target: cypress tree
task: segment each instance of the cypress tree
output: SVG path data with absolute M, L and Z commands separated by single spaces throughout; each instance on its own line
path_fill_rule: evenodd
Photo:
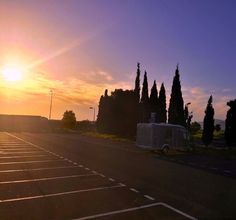
M 168 115 L 168 122 L 172 124 L 177 124 L 185 126 L 184 107 L 184 103 L 181 90 L 180 76 L 179 73 L 178 64 L 175 73 L 175 75 L 173 81 L 171 95 L 169 106 Z
M 202 139 L 203 143 L 207 146 L 211 143 L 213 139 L 214 125 L 214 109 L 212 105 L 212 103 L 213 99 L 211 95 L 210 97 L 205 111 L 205 115 L 203 123 L 203 128 Z
M 147 72 L 145 71 L 144 77 L 142 90 L 141 103 L 147 104 L 149 102 L 148 87 Z
M 135 90 L 134 88 L 135 95 L 137 99 L 138 104 L 139 103 L 140 97 L 140 63 L 137 63 L 137 73 L 135 81 Z
M 227 113 L 225 124 L 225 136 L 226 144 L 231 147 L 232 146 L 236 147 L 236 99 L 234 100 L 230 100 L 232 101 L 227 102 L 227 104 L 230 108 Z
M 141 103 L 141 118 L 142 122 L 148 122 L 149 116 L 149 102 L 148 87 L 147 72 L 145 71 L 144 77 L 142 90 Z
M 158 109 L 158 93 L 156 85 L 156 81 L 155 80 L 151 89 L 150 98 L 150 109 L 151 113 L 156 113 L 156 116 L 155 116 L 157 119 Z M 155 121 L 156 123 L 156 118 Z
M 164 123 L 166 123 L 167 119 L 166 101 L 166 96 L 164 84 L 162 83 L 160 90 L 159 97 L 159 114 L 157 116 L 157 122 Z

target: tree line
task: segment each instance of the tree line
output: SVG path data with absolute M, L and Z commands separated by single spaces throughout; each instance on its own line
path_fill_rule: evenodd
M 148 78 L 145 70 L 142 86 L 142 90 L 140 84 L 140 77 L 141 73 L 140 69 L 140 65 L 138 62 L 135 82 L 135 86 L 133 90 L 114 89 L 109 96 L 107 89 L 101 97 L 99 103 L 99 107 L 97 119 L 97 125 L 98 131 L 103 132 L 116 134 L 120 135 L 131 136 L 135 135 L 136 131 L 136 126 L 138 122 L 146 123 L 150 122 L 150 116 L 153 112 L 153 122 L 158 123 L 165 123 L 178 124 L 187 127 L 191 120 L 192 116 L 189 112 L 186 104 L 184 109 L 184 103 L 182 95 L 179 71 L 178 65 L 173 80 L 173 82 L 168 113 L 168 122 L 167 119 L 166 92 L 164 83 L 161 84 L 159 95 L 156 83 L 154 80 L 149 96 Z
M 115 89 L 109 96 L 107 88 L 104 94 L 100 97 L 98 112 L 96 125 L 99 132 L 108 133 L 131 137 L 135 136 L 137 123 L 146 123 L 150 122 L 161 123 L 165 123 L 181 125 L 188 129 L 190 128 L 193 115 L 188 108 L 190 102 L 185 104 L 182 95 L 179 68 L 177 65 L 173 79 L 168 111 L 167 112 L 166 97 L 166 92 L 164 83 L 162 83 L 158 94 L 156 79 L 153 83 L 149 95 L 148 76 L 145 70 L 141 89 L 140 80 L 141 73 L 140 66 L 138 62 L 137 67 L 134 89 L 130 90 Z M 225 133 L 225 137 L 227 145 L 236 145 L 236 100 L 233 100 L 227 103 L 230 108 L 227 113 Z M 212 141 L 214 128 L 214 109 L 212 104 L 213 100 L 212 96 L 210 96 L 205 112 L 203 126 L 202 141 L 207 147 Z M 150 121 L 150 117 L 152 114 L 152 120 Z

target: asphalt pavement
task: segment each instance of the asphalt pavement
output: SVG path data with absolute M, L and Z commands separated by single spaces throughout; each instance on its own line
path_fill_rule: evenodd
M 151 153 L 137 148 L 132 144 L 120 142 L 116 142 L 75 134 L 56 134 L 0 133 L 0 219 L 124 219 L 235 219 L 236 215 L 235 205 L 236 199 L 236 179 L 225 176 L 219 175 L 162 159 Z

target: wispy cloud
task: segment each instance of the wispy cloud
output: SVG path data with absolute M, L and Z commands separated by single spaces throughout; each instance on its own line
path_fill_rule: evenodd
M 216 91 L 218 90 L 213 91 L 209 91 L 200 87 L 196 87 L 190 88 L 187 87 L 183 89 L 183 94 L 185 102 L 191 102 L 190 108 L 191 112 L 192 110 L 194 115 L 194 120 L 201 121 L 203 120 L 205 110 L 208 100 L 211 94 L 213 97 L 213 106 L 215 110 L 215 118 L 221 119 L 225 119 L 227 110 L 228 110 L 226 103 L 231 99 L 233 98 L 232 96 L 228 95 L 222 94 L 222 91 Z
M 27 78 L 20 83 L 14 84 L 10 84 L 5 82 L 1 79 L 0 86 L 0 103 L 6 101 L 10 105 L 7 107 L 11 108 L 11 113 L 20 114 L 32 105 L 35 105 L 35 100 L 38 100 L 38 110 L 45 108 L 48 104 L 49 92 L 51 88 L 53 91 L 54 113 L 55 117 L 59 117 L 67 107 L 74 108 L 79 107 L 81 112 L 86 112 L 80 116 L 83 118 L 86 118 L 87 111 L 89 105 L 97 106 L 100 97 L 104 92 L 105 88 L 110 91 L 116 88 L 130 89 L 130 85 L 128 83 L 120 81 L 121 82 L 115 82 L 111 74 L 105 71 L 99 70 L 87 73 L 81 73 L 79 78 L 71 77 L 64 80 L 58 80 L 48 77 L 47 73 L 39 72 L 31 72 Z M 9 103 L 12 103 L 13 107 L 15 103 L 22 104 L 21 109 L 13 109 Z

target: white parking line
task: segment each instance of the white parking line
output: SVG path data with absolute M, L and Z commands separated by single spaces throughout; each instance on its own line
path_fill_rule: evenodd
M 26 151 L 31 150 L 35 151 L 35 148 L 30 147 L 28 148 L 10 148 L 12 149 L 6 148 L 0 148 L 0 151 L 10 151 L 8 152 L 14 151 L 18 151 L 16 152 L 21 151 Z M 37 150 L 38 152 L 38 149 Z
M 0 157 L 0 159 L 4 159 L 19 158 L 23 158 L 38 157 L 48 157 L 51 155 L 28 155 L 24 156 L 6 156 Z
M 41 163 L 48 162 L 52 162 L 65 161 L 63 160 L 42 160 L 38 161 L 25 161 L 11 162 L 1 162 L 0 165 L 4 165 L 15 164 L 21 164 L 28 163 L 26 164 L 31 163 Z
M 102 174 L 98 174 L 102 177 L 105 178 L 106 176 Z
M 63 179 L 74 178 L 81 177 L 94 176 L 98 174 L 82 174 L 80 175 L 74 175 L 64 176 L 50 177 L 46 178 L 30 179 L 19 180 L 9 181 L 4 181 L 0 182 L 0 184 L 5 184 L 20 183 L 31 182 L 46 181 L 50 180 Z
M 197 220 L 196 218 L 191 216 L 176 209 L 164 203 L 158 202 L 156 203 L 149 204 L 147 205 L 139 206 L 131 208 L 125 209 L 114 211 L 103 213 L 92 215 L 84 217 L 73 219 L 76 220 L 85 220 L 94 219 L 96 218 L 108 216 L 118 214 L 129 212 L 135 211 L 137 210 L 144 209 L 157 206 L 164 206 L 184 216 L 189 219 L 193 220 Z
M 139 191 L 133 188 L 129 188 L 130 190 L 134 192 L 139 193 Z
M 25 169 L 20 169 L 4 170 L 0 170 L 0 173 L 16 172 L 23 172 L 27 171 L 25 172 L 31 171 L 35 171 L 46 170 L 61 169 L 65 169 L 70 168 L 68 169 L 77 168 L 81 168 L 78 166 L 62 166 L 58 167 L 45 167 L 41 168 Z
M 154 200 L 156 199 L 148 195 L 144 195 L 144 197 L 150 200 Z
M 225 173 L 231 173 L 231 171 L 229 170 L 224 170 Z
M 194 216 L 188 215 L 188 214 L 181 211 L 180 210 L 173 207 L 165 203 L 161 202 L 160 201 L 160 205 L 161 205 L 172 210 L 177 213 L 178 213 L 183 216 L 189 219 L 193 220 L 197 220 L 197 218 L 193 217 Z
M 100 187 L 87 189 L 79 190 L 69 191 L 57 193 L 48 194 L 35 196 L 24 197 L 9 199 L 0 200 L 0 204 L 2 203 L 11 202 L 20 201 L 36 199 L 43 198 L 59 196 L 74 194 L 86 192 L 97 191 L 110 189 L 123 187 L 120 185 L 113 185 L 115 186 L 104 187 Z
M 0 156 L 1 154 L 4 155 L 21 154 L 31 154 L 42 153 L 42 151 L 30 151 L 22 152 L 24 151 L 20 152 L 1 152 L 0 150 Z
M 113 178 L 109 178 L 110 181 L 114 182 L 115 180 Z

